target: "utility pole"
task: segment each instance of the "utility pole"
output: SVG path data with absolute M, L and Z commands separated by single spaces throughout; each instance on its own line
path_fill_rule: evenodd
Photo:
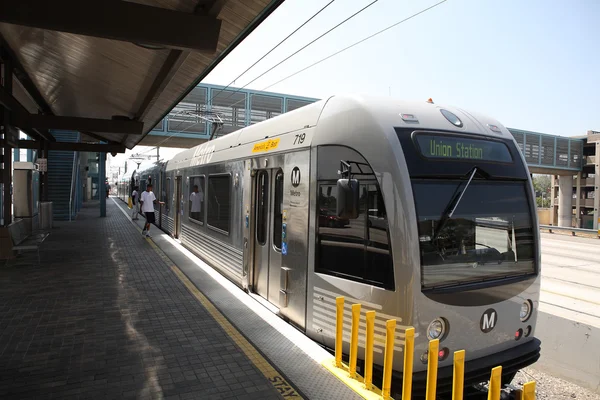
M 159 160 L 159 151 L 160 147 L 157 146 L 156 149 L 157 153 L 156 154 L 156 159 L 158 163 Z

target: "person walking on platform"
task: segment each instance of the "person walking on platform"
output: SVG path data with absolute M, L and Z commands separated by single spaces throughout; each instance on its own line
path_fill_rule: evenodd
M 133 191 L 131 195 L 132 199 L 132 220 L 138 220 L 137 214 L 138 215 L 139 213 L 139 206 L 138 208 L 139 202 L 138 197 L 139 195 L 137 186 L 135 186 Z
M 150 227 L 151 224 L 155 223 L 155 219 L 154 208 L 153 204 L 157 202 L 156 198 L 152 190 L 152 184 L 149 183 L 147 186 L 146 191 L 142 192 L 140 200 L 141 211 L 143 212 L 146 218 L 146 222 L 144 228 L 142 232 L 142 236 L 151 237 L 149 233 Z M 159 202 L 161 204 L 165 203 Z

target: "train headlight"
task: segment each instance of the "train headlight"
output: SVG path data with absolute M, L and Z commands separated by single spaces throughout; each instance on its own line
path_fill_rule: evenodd
M 530 317 L 531 316 L 532 308 L 533 308 L 530 300 L 526 300 L 528 301 L 523 302 L 521 306 L 520 313 L 520 320 L 523 322 L 527 321 Z
M 441 318 L 435 318 L 429 325 L 427 331 L 427 336 L 429 340 L 439 339 L 441 340 L 444 336 L 446 332 L 446 325 L 445 321 Z
M 444 109 L 440 109 L 440 111 L 447 120 L 451 123 L 457 127 L 463 127 L 463 124 L 459 117 L 457 116 L 453 113 L 449 111 Z

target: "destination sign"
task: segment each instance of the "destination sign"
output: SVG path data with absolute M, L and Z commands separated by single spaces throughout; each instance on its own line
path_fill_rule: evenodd
M 458 136 L 432 135 L 424 134 L 420 134 L 416 136 L 419 149 L 424 157 L 429 158 L 465 160 L 473 160 L 503 162 L 512 162 L 512 157 L 507 147 L 504 143 L 475 139 L 470 139 Z

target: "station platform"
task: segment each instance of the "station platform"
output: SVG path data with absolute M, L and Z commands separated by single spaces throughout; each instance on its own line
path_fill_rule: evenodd
M 57 222 L 41 248 L 41 266 L 37 262 L 37 253 L 26 253 L 0 267 L 0 398 L 73 399 L 101 398 L 180 399 L 272 399 L 291 398 L 355 399 L 362 398 L 322 366 L 329 353 L 275 315 L 251 295 L 245 293 L 209 267 L 155 227 L 151 229 L 152 239 L 141 237 L 142 220 L 131 222 L 127 207 L 117 199 L 107 199 L 107 217 L 99 218 L 98 203 L 87 203 L 74 222 Z

